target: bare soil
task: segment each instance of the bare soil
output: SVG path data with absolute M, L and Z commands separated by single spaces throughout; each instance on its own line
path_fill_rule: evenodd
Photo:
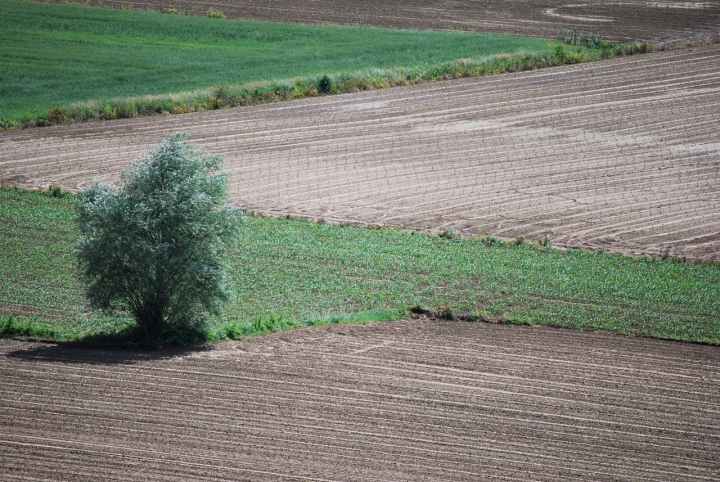
M 341 480 L 345 481 L 420 480 L 716 480 L 720 478 L 720 353 L 716 347 L 546 328 L 419 320 L 393 323 L 315 327 L 220 344 L 208 349 L 138 353 L 0 340 L 0 469 L 3 480 Z M 548 235 L 556 244 L 717 259 L 720 254 L 720 108 L 720 46 L 556 69 L 196 114 L 0 133 L 0 180 L 27 187 L 45 187 L 53 183 L 77 190 L 98 176 L 117 181 L 120 168 L 162 138 L 180 130 L 205 149 L 226 154 L 234 202 L 253 211 L 324 218 L 333 222 L 377 223 L 507 237 Z M 561 28 L 579 27 L 618 40 L 651 40 L 659 43 L 706 39 L 718 34 L 720 6 L 715 2 L 642 1 L 578 3 L 522 1 L 374 2 L 299 1 L 219 2 L 144 2 L 104 0 L 104 5 L 190 9 L 203 14 L 210 6 L 235 17 L 417 28 L 456 28 L 551 37 Z
M 716 347 L 544 328 L 424 320 L 374 324 L 315 327 L 221 344 L 211 349 L 147 353 L 95 350 L 0 339 L 0 462 L 4 480 L 302 480 L 311 481 L 522 480 L 625 480 L 670 481 L 717 480 L 720 476 L 720 414 L 717 396 L 720 386 L 720 352 Z
M 46 187 L 55 182 L 74 191 L 101 177 L 116 182 L 122 167 L 143 154 L 161 138 L 183 130 L 200 148 L 226 154 L 225 170 L 231 173 L 231 201 L 250 211 L 275 215 L 288 214 L 338 223 L 383 224 L 436 231 L 446 229 L 468 235 L 483 234 L 507 238 L 548 236 L 556 246 L 615 250 L 639 254 L 663 254 L 713 260 L 720 259 L 720 56 L 720 44 L 537 71 L 452 81 L 200 113 L 63 126 L 0 133 L 0 179 L 25 187 Z
M 334 24 L 418 29 L 469 30 L 480 32 L 504 33 L 553 39 L 558 32 L 575 28 L 587 32 L 595 32 L 605 39 L 627 42 L 640 40 L 669 45 L 694 41 L 705 41 L 720 34 L 720 4 L 713 0 L 690 1 L 674 0 L 625 0 L 582 2 L 562 0 L 421 0 L 259 0 L 236 2 L 215 0 L 90 0 L 90 4 L 100 4 L 117 8 L 152 9 L 174 8 L 182 12 L 205 15 L 210 7 L 219 10 L 229 17 L 288 22 Z M 59 4 L 65 0 L 52 0 Z

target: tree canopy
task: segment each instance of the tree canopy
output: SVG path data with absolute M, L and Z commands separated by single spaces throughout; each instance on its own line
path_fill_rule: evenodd
M 218 172 L 224 156 L 206 153 L 185 142 L 183 134 L 176 134 L 154 148 L 147 156 L 135 161 L 123 170 L 121 188 L 97 181 L 77 197 L 77 220 L 81 236 L 75 251 L 81 274 L 88 281 L 87 297 L 92 307 L 104 310 L 129 312 L 136 320 L 136 331 L 147 339 L 162 343 L 174 337 L 199 339 L 207 328 L 207 314 L 217 314 L 228 295 L 225 285 L 224 255 L 239 226 L 240 210 L 227 205 L 228 175 Z

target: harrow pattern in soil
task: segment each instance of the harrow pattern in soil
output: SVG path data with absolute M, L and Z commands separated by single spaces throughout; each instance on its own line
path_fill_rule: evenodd
M 386 224 L 416 229 L 453 230 L 467 235 L 484 234 L 507 238 L 548 236 L 556 246 L 619 250 L 638 254 L 671 255 L 714 260 L 720 258 L 720 74 L 720 45 L 689 49 L 552 69 L 391 89 L 184 115 L 74 125 L 0 133 L 0 179 L 26 187 L 45 187 L 55 182 L 69 189 L 79 189 L 100 176 L 116 181 L 121 167 L 143 154 L 161 138 L 183 130 L 202 148 L 227 155 L 224 169 L 231 173 L 232 201 L 251 211 L 362 224 Z
M 210 8 L 221 11 L 229 17 L 286 22 L 321 23 L 413 29 L 471 30 L 478 32 L 508 33 L 523 36 L 552 38 L 560 31 L 576 28 L 581 31 L 598 33 L 603 39 L 627 42 L 641 40 L 661 44 L 677 45 L 689 41 L 706 41 L 720 35 L 720 4 L 712 0 L 692 1 L 666 0 L 632 0 L 596 2 L 582 2 L 551 0 L 446 0 L 441 3 L 431 0 L 287 0 L 267 0 L 240 2 L 222 0 L 89 0 L 90 4 L 122 8 L 162 10 L 168 8 L 197 15 L 205 15 Z M 50 0 L 58 3 L 64 0 Z
M 456 322 L 410 321 L 361 325 L 329 325 L 224 343 L 210 349 L 181 352 L 140 353 L 83 349 L 0 340 L 0 399 L 0 458 L 4 480 L 303 480 L 307 481 L 492 480 L 595 480 L 700 481 L 720 478 L 720 418 L 716 396 L 720 387 L 720 355 L 716 347 L 563 330 Z

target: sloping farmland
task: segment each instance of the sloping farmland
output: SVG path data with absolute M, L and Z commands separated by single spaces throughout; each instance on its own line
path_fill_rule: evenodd
M 25 187 L 46 187 L 53 183 L 77 190 L 99 177 L 117 181 L 120 169 L 162 138 L 182 130 L 203 149 L 226 154 L 224 169 L 231 173 L 233 202 L 253 212 L 323 219 L 334 223 L 385 224 L 415 229 L 454 230 L 467 235 L 484 234 L 507 238 L 548 236 L 556 246 L 609 249 L 634 253 L 663 254 L 718 260 L 720 250 L 720 44 L 537 71 L 437 83 L 192 114 L 42 128 L 0 133 L 0 179 Z
M 414 29 L 472 30 L 480 32 L 510 33 L 515 35 L 552 38 L 562 30 L 568 32 L 575 28 L 581 32 L 598 34 L 601 38 L 624 42 L 640 40 L 650 41 L 656 44 L 676 44 L 688 41 L 705 41 L 720 34 L 720 4 L 712 0 L 689 1 L 669 0 L 633 0 L 590 2 L 577 2 L 558 0 L 445 0 L 441 2 L 429 0 L 266 0 L 239 2 L 229 2 L 220 0 L 88 0 L 89 4 L 125 8 L 160 10 L 169 6 L 178 10 L 198 15 L 205 15 L 209 8 L 219 9 L 232 18 L 268 20 L 287 22 L 322 23 Z M 48 0 L 59 4 L 64 0 Z
M 0 339 L 0 463 L 4 480 L 161 480 L 330 481 L 585 480 L 708 481 L 720 478 L 720 415 L 716 396 L 720 387 L 720 353 L 716 347 L 537 327 L 522 327 L 460 322 L 408 321 L 362 325 L 328 325 L 223 343 L 211 349 L 147 353 L 93 350 Z

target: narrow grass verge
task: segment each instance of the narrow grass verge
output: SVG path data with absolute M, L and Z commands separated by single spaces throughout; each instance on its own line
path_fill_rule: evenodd
M 346 313 L 313 318 L 298 319 L 290 319 L 278 314 L 272 314 L 265 316 L 256 316 L 251 320 L 237 319 L 218 323 L 209 334 L 209 340 L 232 339 L 238 339 L 248 336 L 265 334 L 299 327 L 332 324 L 344 324 L 389 321 L 393 321 L 405 318 L 407 314 L 405 309 L 390 310 L 386 309 L 377 309 L 358 313 Z
M 552 248 L 548 239 L 503 241 L 492 237 L 462 238 L 448 232 L 435 235 L 389 228 L 370 229 L 297 220 L 247 216 L 228 264 L 233 296 L 224 314 L 211 322 L 210 332 L 177 343 L 209 342 L 316 324 L 392 320 L 409 316 L 409 312 L 426 313 L 446 319 L 552 326 L 640 335 L 708 343 L 720 343 L 720 265 L 675 260 Z M 107 316 L 87 309 L 72 253 L 78 234 L 73 222 L 73 196 L 56 189 L 44 192 L 6 188 L 0 189 L 0 335 L 59 341 L 76 340 L 108 344 L 137 343 L 131 336 L 133 322 L 128 316 Z

